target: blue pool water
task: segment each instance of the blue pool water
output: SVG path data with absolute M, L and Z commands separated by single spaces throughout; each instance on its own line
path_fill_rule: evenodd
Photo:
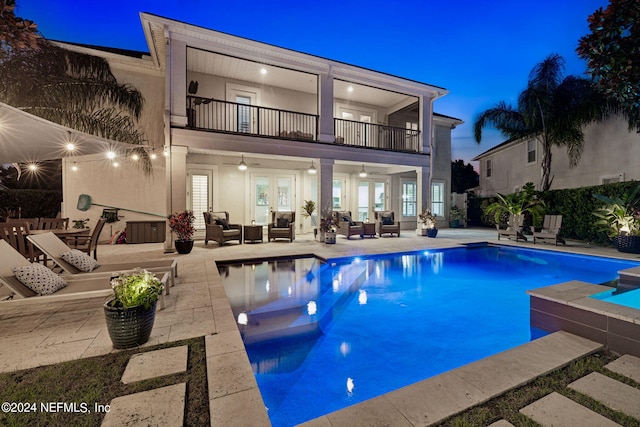
M 638 309 L 640 310 L 640 289 L 636 289 L 614 295 L 614 291 L 608 291 L 598 294 L 591 296 L 594 298 L 616 304 Z
M 529 327 L 529 300 L 526 290 L 572 280 L 603 283 L 616 279 L 618 270 L 634 267 L 639 263 L 545 251 L 488 246 L 479 248 L 460 248 L 416 253 L 359 258 L 335 259 L 326 264 L 312 258 L 286 260 L 240 265 L 219 266 L 220 272 L 243 338 L 261 392 L 273 426 L 291 426 L 385 393 L 519 345 L 543 335 Z

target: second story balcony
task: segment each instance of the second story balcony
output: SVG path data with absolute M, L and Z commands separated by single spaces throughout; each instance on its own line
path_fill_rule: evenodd
M 232 102 L 194 96 L 187 96 L 188 112 L 188 127 L 199 130 L 243 134 L 281 138 L 313 141 L 317 141 L 318 116 L 314 115 Z
M 188 112 L 188 128 L 206 131 L 251 135 L 316 142 L 318 134 L 318 116 L 310 114 L 270 108 L 194 96 L 187 96 Z M 335 143 L 343 145 L 406 152 L 419 152 L 419 130 L 334 118 Z

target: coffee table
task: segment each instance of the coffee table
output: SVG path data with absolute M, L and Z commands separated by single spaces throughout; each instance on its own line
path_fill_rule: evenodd
M 363 235 L 371 237 L 375 237 L 376 231 L 375 223 L 363 223 Z
M 259 225 L 244 225 L 243 229 L 244 239 L 244 243 L 254 243 L 263 241 L 263 226 Z

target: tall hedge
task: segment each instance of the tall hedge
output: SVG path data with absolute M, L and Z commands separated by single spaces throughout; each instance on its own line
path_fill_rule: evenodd
M 639 185 L 637 181 L 624 182 L 595 186 L 570 189 L 552 190 L 538 194 L 546 203 L 546 214 L 558 214 L 563 215 L 561 235 L 566 238 L 610 247 L 611 243 L 606 233 L 594 225 L 595 219 L 592 212 L 603 204 L 594 198 L 592 194 L 602 194 L 608 196 L 620 196 Z M 468 217 L 469 225 L 491 227 L 495 226 L 493 219 L 482 214 L 484 207 L 498 199 L 494 197 L 481 198 L 477 197 L 469 198 L 468 207 Z
M 0 220 L 4 221 L 8 216 L 13 217 L 18 217 L 18 213 L 22 218 L 47 217 L 54 217 L 60 212 L 62 200 L 62 192 L 58 190 L 15 189 L 0 191 Z

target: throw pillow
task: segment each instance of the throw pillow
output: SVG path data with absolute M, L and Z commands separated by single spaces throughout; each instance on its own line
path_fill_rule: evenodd
M 61 254 L 61 258 L 70 264 L 74 266 L 80 270 L 84 272 L 91 272 L 99 266 L 98 262 L 93 258 L 89 256 L 81 251 L 76 249 L 71 249 L 73 250 Z
M 222 218 L 217 218 L 215 221 L 216 225 L 219 225 L 223 227 L 223 230 L 230 230 L 230 228 L 227 220 Z
M 394 223 L 393 218 L 392 220 L 391 216 L 382 216 L 382 225 L 393 225 Z
M 289 220 L 290 219 L 281 217 L 276 219 L 276 227 L 279 228 L 288 228 L 289 226 Z
M 43 265 L 37 263 L 33 263 L 27 266 L 15 267 L 11 269 L 18 280 L 33 291 L 41 295 L 50 295 L 67 286 L 67 282 L 61 277 Z
M 350 226 L 354 226 L 355 224 L 355 223 L 349 215 L 343 215 L 342 220 L 349 223 Z

